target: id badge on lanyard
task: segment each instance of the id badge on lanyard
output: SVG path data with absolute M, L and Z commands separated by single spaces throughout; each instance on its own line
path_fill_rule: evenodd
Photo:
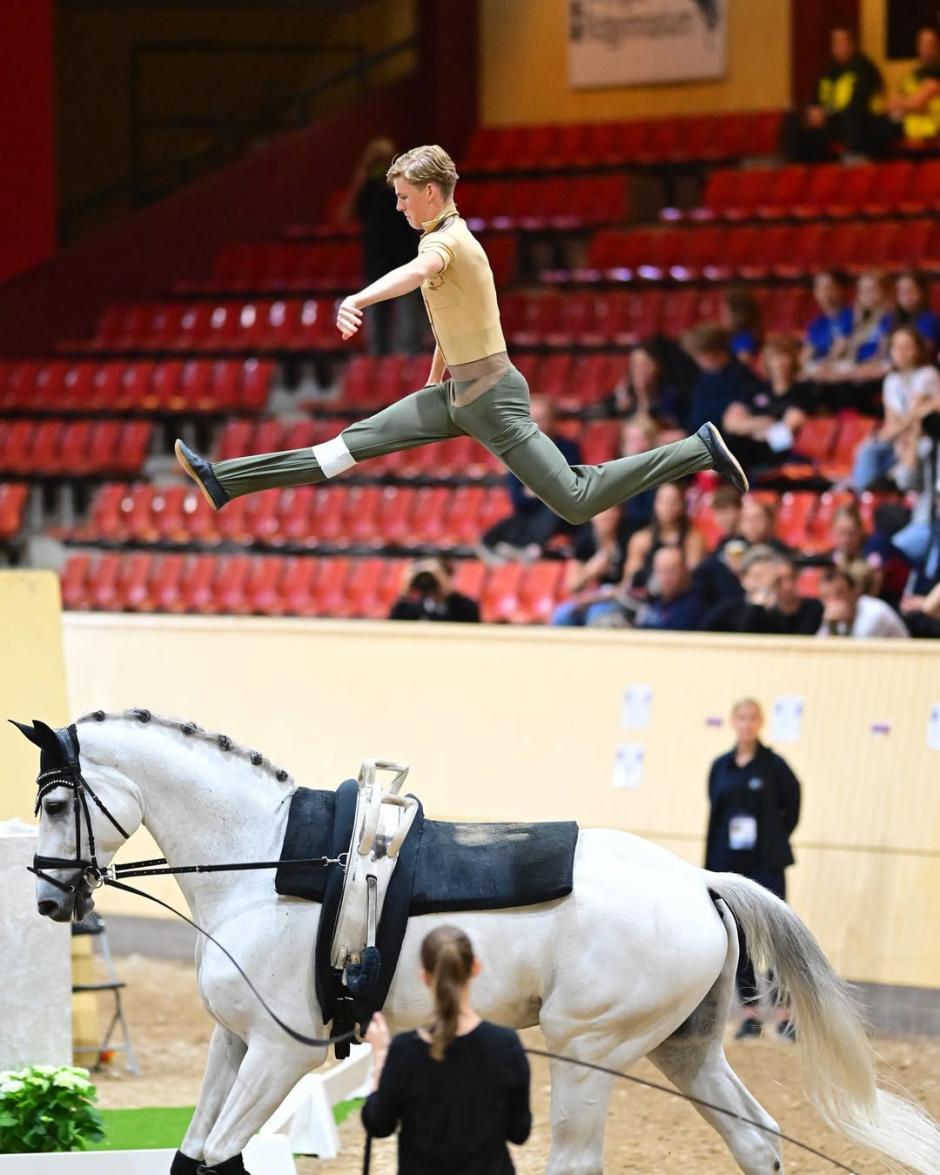
M 744 851 L 753 850 L 757 843 L 757 821 L 755 817 L 750 815 L 735 815 L 730 818 L 728 827 L 729 835 L 729 847 L 735 851 Z

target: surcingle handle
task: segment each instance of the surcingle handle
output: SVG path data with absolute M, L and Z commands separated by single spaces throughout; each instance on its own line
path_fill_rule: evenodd
M 369 874 L 366 879 L 367 883 L 367 928 L 366 947 L 374 947 L 376 942 L 377 924 L 377 879 L 375 875 Z
M 358 779 L 360 787 L 375 785 L 377 771 L 387 771 L 396 773 L 394 778 L 385 790 L 388 794 L 397 795 L 407 778 L 410 769 L 408 765 L 400 764 L 392 761 L 370 759 L 362 761 Z

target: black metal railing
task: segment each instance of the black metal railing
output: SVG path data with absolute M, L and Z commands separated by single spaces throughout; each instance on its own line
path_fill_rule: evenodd
M 128 176 L 61 211 L 59 218 L 59 242 L 67 243 L 114 214 L 142 208 L 282 133 L 308 125 L 314 116 L 325 112 L 331 101 L 359 99 L 373 87 L 376 70 L 415 51 L 418 40 L 409 37 L 368 55 L 360 45 L 309 46 L 299 45 L 220 45 L 201 42 L 170 42 L 135 46 L 131 53 L 128 99 Z M 264 108 L 247 114 L 234 112 L 160 115 L 147 112 L 143 73 L 146 57 L 168 52 L 194 54 L 247 54 L 308 55 L 313 58 L 339 54 L 353 56 L 353 61 Z M 196 133 L 199 141 L 182 145 L 167 160 L 154 164 L 147 163 L 148 139 L 155 135 L 191 138 Z

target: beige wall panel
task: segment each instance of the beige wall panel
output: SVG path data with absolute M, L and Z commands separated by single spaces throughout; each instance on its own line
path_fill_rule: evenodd
M 332 788 L 368 756 L 396 757 L 412 764 L 412 784 L 431 816 L 488 819 L 577 818 L 581 824 L 620 827 L 652 837 L 690 861 L 701 861 L 707 765 L 731 744 L 727 715 L 733 700 L 752 693 L 769 709 L 779 695 L 803 697 L 805 712 L 800 742 L 777 745 L 804 783 L 804 816 L 795 839 L 799 864 L 788 874 L 796 906 L 816 931 L 839 968 L 857 980 L 932 985 L 940 974 L 940 941 L 934 933 L 940 864 L 940 753 L 927 748 L 929 707 L 940 700 L 940 658 L 932 643 L 792 641 L 590 631 L 246 619 L 68 615 L 64 623 L 70 694 L 75 712 L 140 706 L 185 717 L 261 748 L 306 786 Z M 612 787 L 613 762 L 620 743 L 641 742 L 646 756 L 642 782 L 633 790 Z M 646 730 L 621 728 L 622 692 L 631 684 L 649 684 L 654 697 Z M 144 914 L 139 903 L 107 895 L 108 907 Z M 149 848 L 135 841 L 132 856 L 147 855 Z
M 724 80 L 574 91 L 568 84 L 567 55 L 567 0 L 481 0 L 481 122 L 490 125 L 611 120 L 728 111 L 782 108 L 789 104 L 790 0 L 730 0 L 728 7 L 728 71 Z

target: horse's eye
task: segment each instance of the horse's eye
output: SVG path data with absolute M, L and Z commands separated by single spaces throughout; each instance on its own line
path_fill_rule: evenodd
M 63 800 L 58 800 L 54 801 L 48 801 L 44 806 L 44 810 L 47 815 L 54 817 L 62 814 L 68 806 L 67 801 Z

